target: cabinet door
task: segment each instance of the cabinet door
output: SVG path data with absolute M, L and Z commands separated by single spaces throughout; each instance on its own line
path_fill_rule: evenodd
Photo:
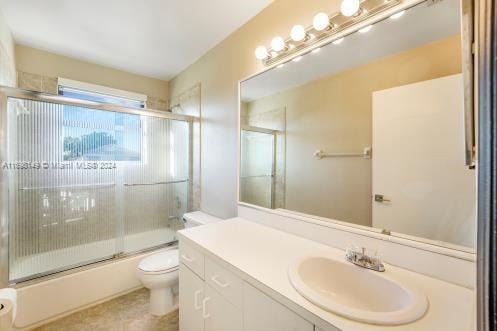
M 179 273 L 179 315 L 180 331 L 204 331 L 204 321 L 202 315 L 202 302 L 204 298 L 204 282 L 187 267 L 183 264 L 180 264 Z
M 244 282 L 243 307 L 243 312 L 244 316 L 243 321 L 244 327 L 244 331 L 314 331 L 314 326 L 303 318 L 250 285 Z
M 242 331 L 242 312 L 238 309 L 207 284 L 205 284 L 205 297 L 203 301 L 204 303 L 204 331 Z

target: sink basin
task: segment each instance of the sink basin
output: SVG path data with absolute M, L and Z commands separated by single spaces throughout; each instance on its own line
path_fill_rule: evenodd
M 324 257 L 302 257 L 289 267 L 289 278 L 291 283 L 300 294 L 314 304 L 326 310 L 353 320 L 368 323 L 382 325 L 397 325 L 410 323 L 422 317 L 428 308 L 428 301 L 425 295 L 418 290 L 404 285 L 395 280 L 388 277 L 388 272 L 382 273 L 359 267 L 345 261 L 340 261 Z

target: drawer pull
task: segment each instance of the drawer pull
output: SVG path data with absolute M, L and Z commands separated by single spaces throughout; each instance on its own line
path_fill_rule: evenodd
M 197 290 L 196 292 L 195 290 L 194 297 L 194 306 L 195 310 L 198 310 L 202 308 L 199 302 L 199 296 L 202 292 L 202 290 Z
M 211 277 L 212 281 L 218 285 L 219 286 L 223 288 L 225 288 L 229 286 L 229 283 L 227 282 L 223 282 L 218 275 L 214 275 L 216 276 Z
M 189 262 L 193 262 L 194 260 L 194 259 L 189 257 L 188 255 L 184 254 L 181 255 L 181 256 L 185 261 Z
M 207 297 L 203 299 L 202 304 L 202 315 L 203 319 L 206 319 L 210 317 L 210 316 L 211 315 L 206 313 L 207 306 L 206 308 L 207 303 L 211 298 L 209 297 Z

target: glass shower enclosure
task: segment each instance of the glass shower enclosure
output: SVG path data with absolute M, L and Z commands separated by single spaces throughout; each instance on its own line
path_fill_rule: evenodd
M 1 201 L 0 222 L 0 264 L 2 282 L 14 283 L 97 262 L 166 245 L 175 241 L 176 230 L 182 226 L 182 216 L 188 209 L 190 166 L 190 137 L 191 117 L 172 113 L 135 109 L 40 94 L 2 87 L 0 91 L 0 154 L 2 170 L 0 197 Z

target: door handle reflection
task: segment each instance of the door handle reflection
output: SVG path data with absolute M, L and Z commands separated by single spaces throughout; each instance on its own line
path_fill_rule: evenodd
M 380 202 L 382 203 L 387 202 L 391 202 L 391 200 L 384 197 L 384 195 L 380 194 L 375 194 L 374 197 L 374 201 L 376 202 Z

